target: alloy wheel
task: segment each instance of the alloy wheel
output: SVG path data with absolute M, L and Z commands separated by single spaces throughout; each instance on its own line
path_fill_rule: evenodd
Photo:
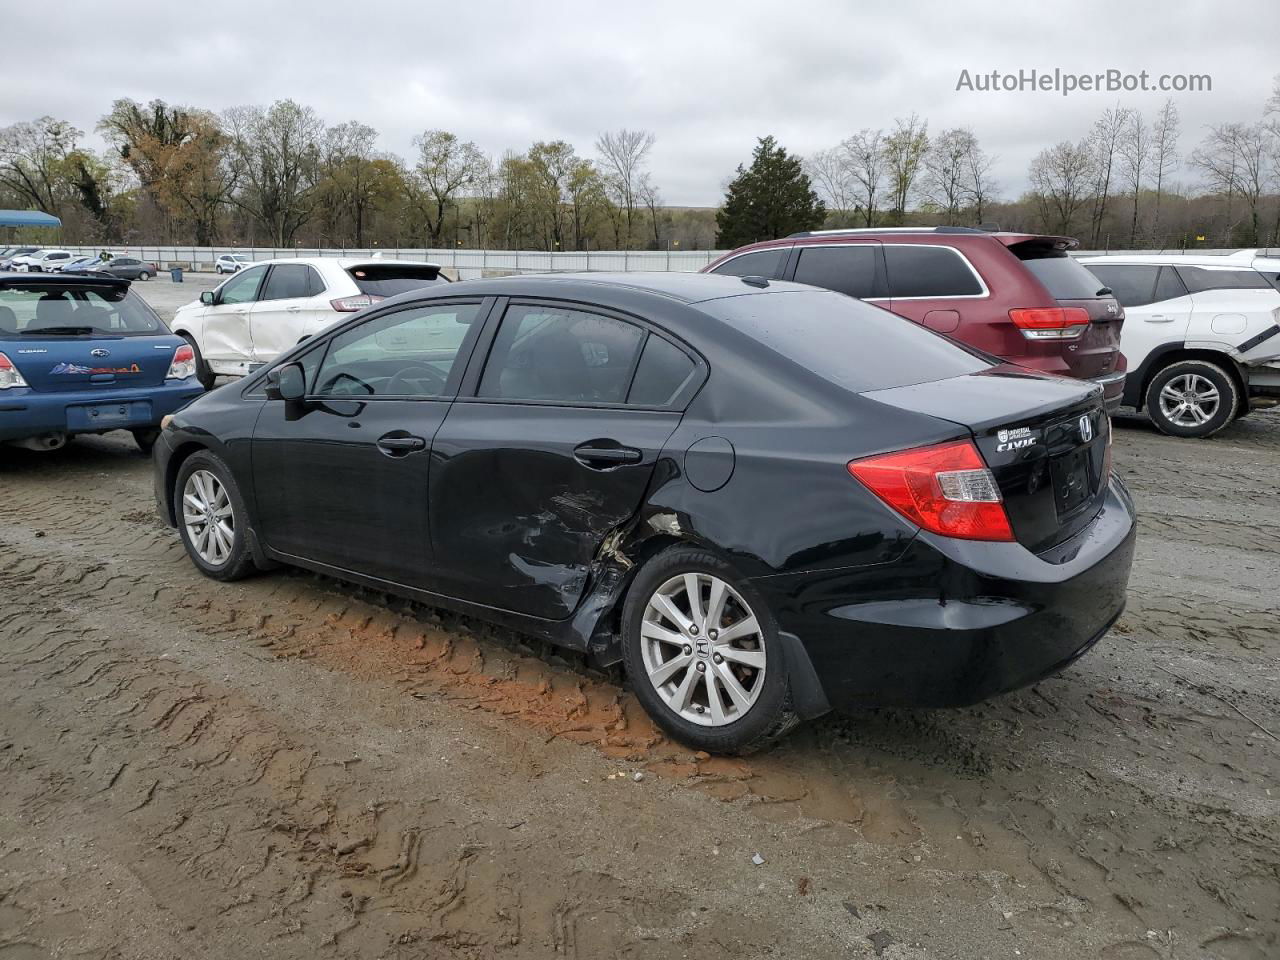
M 196 470 L 188 478 L 184 486 L 182 501 L 183 521 L 190 543 L 201 558 L 211 566 L 220 566 L 227 561 L 234 545 L 235 531 L 235 517 L 227 490 L 215 474 L 207 470 Z
M 1218 412 L 1221 401 L 1219 390 L 1208 378 L 1196 373 L 1184 373 L 1170 379 L 1160 390 L 1159 401 L 1162 415 L 1171 423 L 1183 427 L 1197 427 L 1208 423 Z
M 758 618 L 740 594 L 723 579 L 707 573 L 686 573 L 668 579 L 651 596 L 643 614 L 640 627 L 642 660 L 648 679 L 667 706 L 686 721 L 705 726 L 723 726 L 742 719 L 758 699 L 764 685 L 766 662 L 765 637 Z

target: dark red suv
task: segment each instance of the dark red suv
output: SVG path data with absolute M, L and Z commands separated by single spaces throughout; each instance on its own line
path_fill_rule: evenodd
M 739 248 L 709 265 L 702 272 L 792 280 L 850 294 L 1006 360 L 1046 372 L 1097 382 L 1103 386 L 1107 409 L 1114 412 L 1121 400 L 1126 364 L 1119 348 L 1124 312 L 1109 290 L 1067 254 L 1078 242 L 1070 238 L 951 227 L 815 231 Z

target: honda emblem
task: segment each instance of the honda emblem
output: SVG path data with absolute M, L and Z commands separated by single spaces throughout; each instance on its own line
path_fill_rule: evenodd
M 1087 443 L 1093 438 L 1093 426 L 1089 417 L 1086 415 L 1081 417 L 1078 423 L 1081 440 Z

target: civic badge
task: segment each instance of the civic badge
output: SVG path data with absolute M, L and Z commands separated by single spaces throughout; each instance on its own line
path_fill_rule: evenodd
M 108 357 L 110 354 L 109 350 L 102 348 L 95 348 L 90 351 L 91 356 L 98 358 Z
M 1082 441 L 1088 443 L 1093 437 L 1094 432 L 1092 423 L 1088 415 L 1081 417 L 1078 423 L 1080 436 Z

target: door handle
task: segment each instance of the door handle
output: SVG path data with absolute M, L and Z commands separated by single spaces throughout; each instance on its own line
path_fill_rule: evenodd
M 1151 315 L 1146 318 L 1147 322 L 1160 323 L 1164 323 L 1171 322 L 1175 319 L 1171 316 L 1161 315 Z
M 422 437 L 385 435 L 376 442 L 378 449 L 388 456 L 396 457 L 405 456 L 412 452 L 426 449 L 426 442 Z
M 596 468 L 606 468 L 628 463 L 639 463 L 644 456 L 640 450 L 619 445 L 609 446 L 594 446 L 590 444 L 584 444 L 574 448 L 575 459 L 586 466 Z
M 297 312 L 302 309 L 299 305 L 295 305 L 287 308 L 287 312 Z

